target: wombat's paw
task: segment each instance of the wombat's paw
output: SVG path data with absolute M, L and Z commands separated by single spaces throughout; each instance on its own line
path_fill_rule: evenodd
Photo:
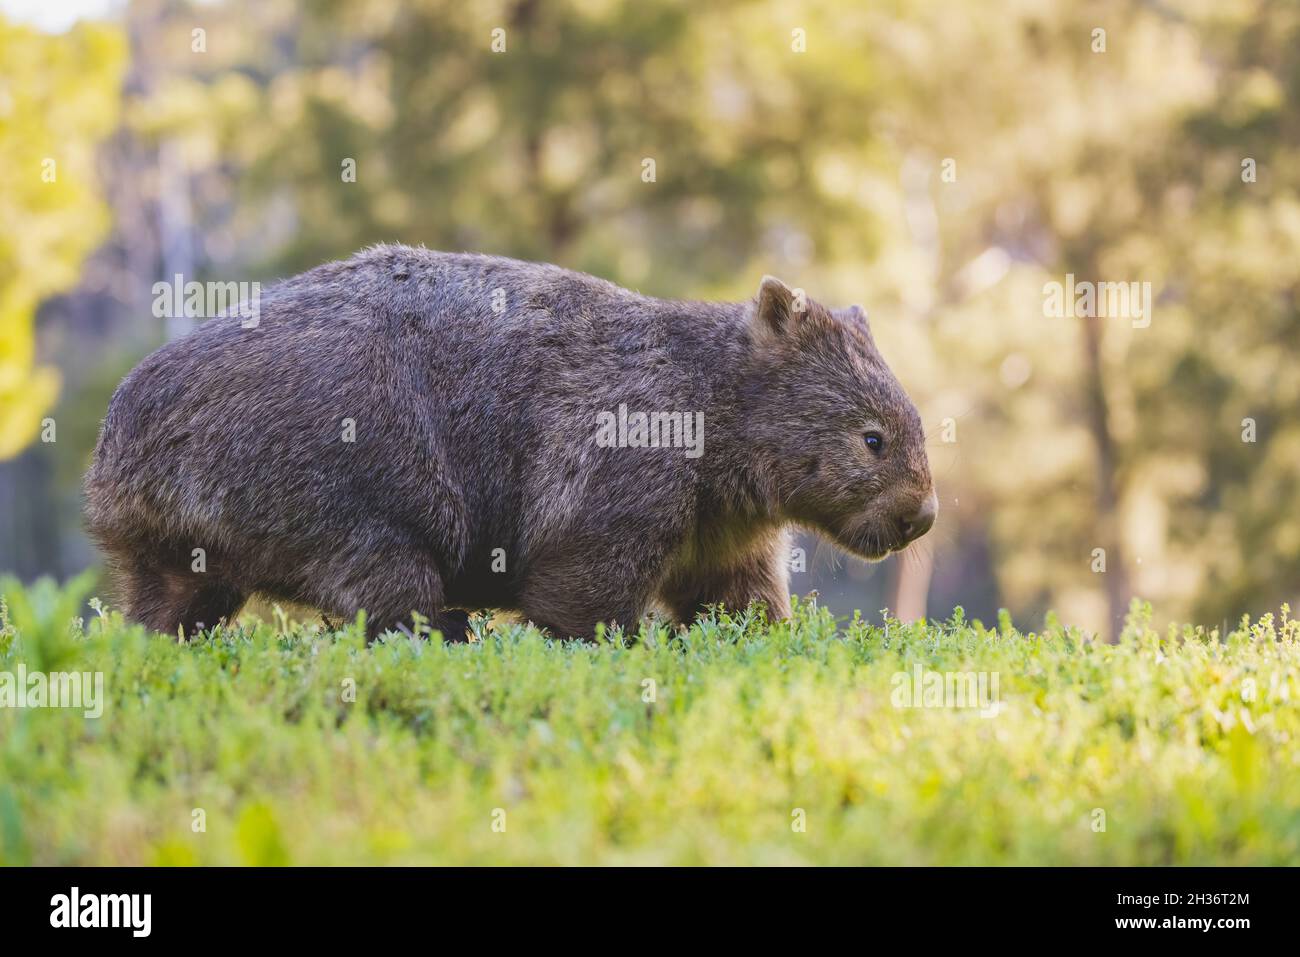
M 469 613 L 459 609 L 449 609 L 437 616 L 432 623 L 432 627 L 442 633 L 444 641 L 457 643 L 469 641 L 471 637 L 471 632 L 469 624 Z
M 378 642 L 385 633 L 397 633 L 409 638 L 424 637 L 428 630 L 435 630 L 441 633 L 444 641 L 451 643 L 462 643 L 470 640 L 469 613 L 458 609 L 448 609 L 434 616 L 428 623 L 427 628 L 413 629 L 412 624 L 407 621 L 398 620 L 386 624 L 374 621 L 369 624 L 367 630 L 367 645 L 372 646 Z
M 449 609 L 433 617 L 428 627 L 441 633 L 444 641 L 451 643 L 461 643 L 469 641 L 472 633 L 469 624 L 469 612 L 457 609 Z M 374 645 L 384 632 L 396 632 L 414 639 L 417 635 L 410 624 L 398 621 L 387 627 L 375 627 L 373 632 L 368 638 L 367 645 Z M 418 634 L 426 634 L 422 628 Z

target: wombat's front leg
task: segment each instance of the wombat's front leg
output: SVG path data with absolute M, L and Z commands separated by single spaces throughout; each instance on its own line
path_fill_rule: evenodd
M 410 635 L 414 613 L 419 613 L 451 643 L 468 639 L 468 614 L 463 611 L 445 608 L 446 600 L 441 577 L 431 556 L 420 551 L 388 545 L 377 553 L 363 553 L 345 562 L 332 562 L 320 568 L 299 597 L 303 602 L 332 610 L 352 619 L 363 608 L 366 612 L 368 644 L 373 644 L 384 631 L 402 631 Z M 384 541 L 384 531 L 361 530 L 357 537 L 364 541 Z
M 627 632 L 634 632 L 648 605 L 648 597 L 596 595 L 585 589 L 573 587 L 573 579 L 567 585 L 558 587 L 549 594 L 535 593 L 524 598 L 523 613 L 535 625 L 550 632 L 553 637 L 589 640 L 594 638 L 597 625 L 619 625 Z
M 679 622 L 689 624 L 711 605 L 720 604 L 731 610 L 744 610 L 752 601 L 765 604 L 769 619 L 774 620 L 789 617 L 791 610 L 788 576 L 789 542 L 785 534 L 779 534 L 745 557 L 715 569 L 697 569 L 685 570 L 669 579 L 661 590 L 660 598 Z
M 649 606 L 662 560 L 654 547 L 644 546 L 640 550 L 621 545 L 613 547 L 603 543 L 586 547 L 575 546 L 538 564 L 538 569 L 530 574 L 521 594 L 520 609 L 529 620 L 559 638 L 592 639 L 598 624 L 622 626 L 625 632 L 634 632 Z

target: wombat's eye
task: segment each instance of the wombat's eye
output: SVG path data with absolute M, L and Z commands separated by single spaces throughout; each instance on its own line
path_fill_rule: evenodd
M 865 443 L 869 449 L 875 453 L 879 453 L 883 449 L 884 441 L 883 437 L 880 433 L 873 431 L 867 431 L 864 436 Z

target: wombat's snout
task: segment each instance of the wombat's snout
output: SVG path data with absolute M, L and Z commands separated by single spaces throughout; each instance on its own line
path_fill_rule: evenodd
M 928 532 L 933 525 L 937 516 L 938 504 L 936 493 L 932 490 L 928 496 L 912 516 L 903 520 L 902 527 L 902 535 L 904 544 L 909 543 L 919 538 Z

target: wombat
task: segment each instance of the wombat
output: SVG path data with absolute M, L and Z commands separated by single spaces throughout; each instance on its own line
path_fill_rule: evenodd
M 233 616 L 253 593 L 351 617 L 364 608 L 370 637 L 401 628 L 418 612 L 453 640 L 465 637 L 466 607 L 514 610 L 560 637 L 591 637 L 600 622 L 631 627 L 653 605 L 686 622 L 713 602 L 737 609 L 761 601 L 772 618 L 788 616 L 789 527 L 817 529 L 857 556 L 878 560 L 928 531 L 937 512 L 919 414 L 877 351 L 861 309 L 830 310 L 768 276 L 751 302 L 662 301 L 557 266 L 388 245 L 313 269 L 264 292 L 257 323 L 217 316 L 145 358 L 122 382 L 111 400 L 86 481 L 88 527 L 119 574 L 127 616 L 159 631 L 189 635 Z

